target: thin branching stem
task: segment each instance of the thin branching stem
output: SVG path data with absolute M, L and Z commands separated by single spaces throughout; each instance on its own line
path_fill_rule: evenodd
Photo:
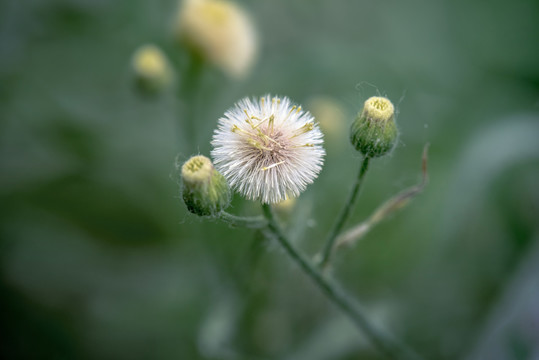
M 299 252 L 291 243 L 283 233 L 276 221 L 271 208 L 268 204 L 263 204 L 263 211 L 268 223 L 267 228 L 267 232 L 280 243 L 291 258 L 314 282 L 327 297 L 330 300 L 348 316 L 354 323 L 370 340 L 375 347 L 389 359 L 408 360 L 419 360 L 421 358 L 410 350 L 376 329 L 368 320 L 354 300 L 347 295 L 339 286 L 330 279 L 322 274 L 320 270 L 309 261 L 306 256 Z
M 422 179 L 418 184 L 408 188 L 388 200 L 375 210 L 368 219 L 339 235 L 336 240 L 333 251 L 342 246 L 346 245 L 350 246 L 358 241 L 364 236 L 376 225 L 397 211 L 404 207 L 415 197 L 421 193 L 428 183 L 428 174 L 427 170 L 428 150 L 429 145 L 428 143 L 424 146 L 422 158 Z
M 343 209 L 339 215 L 335 224 L 328 236 L 325 243 L 320 263 L 320 266 L 324 268 L 329 264 L 333 251 L 334 244 L 344 225 L 348 219 L 356 201 L 365 177 L 366 171 L 367 173 L 370 158 L 366 156 L 363 161 L 358 173 L 358 175 Z
M 227 212 L 223 211 L 218 214 L 219 219 L 228 224 L 232 226 L 238 227 L 242 227 L 254 229 L 266 227 L 269 224 L 266 218 L 262 216 L 258 216 L 244 217 L 233 215 Z

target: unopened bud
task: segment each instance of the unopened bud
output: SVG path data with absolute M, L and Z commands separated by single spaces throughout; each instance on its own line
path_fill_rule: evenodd
M 308 103 L 308 109 L 318 122 L 323 133 L 328 136 L 328 138 L 340 143 L 347 124 L 345 111 L 341 103 L 331 97 L 325 96 L 317 96 L 310 99 Z
M 172 82 L 173 72 L 169 63 L 165 55 L 157 46 L 151 45 L 144 45 L 137 49 L 133 56 L 132 63 L 133 71 L 135 76 L 136 84 L 143 93 L 148 94 L 155 94 L 160 92 L 167 88 Z
M 174 27 L 176 37 L 199 57 L 217 66 L 230 76 L 240 78 L 247 74 L 256 56 L 258 43 L 256 32 L 250 17 L 241 7 L 228 0 L 183 0 L 182 5 L 179 10 Z
M 394 107 L 389 99 L 382 97 L 371 97 L 365 101 L 364 108 L 353 123 L 351 127 L 350 139 L 355 148 L 367 157 L 377 157 L 382 156 L 390 152 L 395 145 L 398 137 L 398 130 L 394 118 Z
M 288 197 L 287 199 L 275 204 L 274 207 L 276 211 L 284 215 L 288 215 L 291 213 L 295 206 L 297 198 L 292 197 Z
M 183 199 L 189 211 L 200 216 L 212 216 L 225 209 L 230 204 L 230 189 L 225 179 L 214 167 L 210 159 L 202 155 L 198 155 L 190 158 L 187 162 L 184 163 L 181 169 L 181 175 L 183 184 L 182 193 Z

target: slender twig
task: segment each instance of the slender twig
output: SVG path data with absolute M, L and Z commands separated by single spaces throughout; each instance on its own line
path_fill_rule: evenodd
M 370 157 L 365 157 L 360 168 L 359 172 L 353 187 L 349 195 L 348 199 L 337 220 L 337 221 L 329 234 L 326 240 L 321 259 L 320 264 L 321 267 L 326 267 L 329 263 L 336 238 L 338 236 L 347 220 L 354 205 L 362 185 L 366 173 L 368 168 Z
M 218 214 L 219 219 L 223 221 L 232 226 L 239 227 L 253 228 L 254 229 L 258 228 L 262 228 L 268 225 L 268 222 L 265 217 L 261 216 L 243 217 L 237 216 L 223 211 Z
M 427 162 L 428 158 L 428 148 L 429 144 L 428 143 L 424 146 L 422 158 L 422 179 L 418 184 L 406 189 L 388 200 L 376 209 L 367 220 L 366 220 L 340 235 L 335 242 L 335 249 L 345 245 L 352 245 L 361 239 L 370 229 L 396 211 L 407 205 L 409 201 L 422 192 L 428 182 Z
M 390 359 L 400 360 L 407 359 L 419 359 L 421 358 L 403 345 L 383 334 L 372 325 L 355 302 L 329 278 L 323 276 L 321 272 L 302 254 L 294 247 L 282 232 L 274 217 L 271 207 L 267 204 L 263 204 L 263 212 L 268 222 L 267 231 L 280 243 L 291 258 L 314 282 L 327 297 L 348 316 L 360 330 L 364 333 L 380 352 L 384 354 Z

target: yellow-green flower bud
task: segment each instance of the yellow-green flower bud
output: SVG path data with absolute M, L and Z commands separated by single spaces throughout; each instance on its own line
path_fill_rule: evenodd
M 352 143 L 357 150 L 367 157 L 377 157 L 382 156 L 390 152 L 395 145 L 398 137 L 398 130 L 394 118 L 394 107 L 389 99 L 382 97 L 371 97 L 365 101 L 363 110 L 352 124 L 350 138 Z
M 210 216 L 215 215 L 226 208 L 230 202 L 230 189 L 225 179 L 214 167 L 210 159 L 201 155 L 191 157 L 188 161 L 184 163 L 181 169 L 181 175 L 183 184 L 182 193 L 183 199 L 189 211 L 200 216 Z
M 215 65 L 233 78 L 242 78 L 248 73 L 254 62 L 258 51 L 258 37 L 251 17 L 240 6 L 229 0 L 183 0 L 179 9 L 174 26 L 175 37 L 189 49 L 204 60 Z
M 317 96 L 310 99 L 308 103 L 308 109 L 318 122 L 322 131 L 328 138 L 340 141 L 344 132 L 348 129 L 346 129 L 348 122 L 346 112 L 340 102 L 328 96 Z
M 173 71 L 165 55 L 157 46 L 151 45 L 143 45 L 136 50 L 132 59 L 132 66 L 137 86 L 145 94 L 155 94 L 160 92 L 167 88 L 172 83 L 173 75 Z
M 292 197 L 288 197 L 287 199 L 275 204 L 274 207 L 277 212 L 282 214 L 285 215 L 289 215 L 293 211 L 296 204 L 297 198 Z

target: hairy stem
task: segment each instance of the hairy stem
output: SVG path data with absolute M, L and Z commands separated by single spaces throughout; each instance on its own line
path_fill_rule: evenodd
M 333 251 L 335 241 L 349 217 L 351 211 L 355 203 L 363 182 L 366 173 L 368 168 L 370 158 L 366 156 L 363 161 L 359 171 L 356 180 L 343 209 L 339 215 L 335 224 L 328 236 L 325 243 L 320 264 L 322 268 L 329 264 Z
M 326 277 L 302 254 L 293 246 L 283 233 L 275 220 L 271 207 L 267 204 L 263 204 L 263 212 L 268 222 L 267 229 L 270 234 L 280 243 L 291 258 L 314 282 L 327 297 L 330 300 L 348 316 L 361 331 L 365 334 L 381 353 L 385 354 L 387 358 L 397 360 L 410 359 L 419 360 L 418 356 L 402 345 L 391 339 L 374 328 L 354 301 L 332 281 Z
M 244 217 L 233 215 L 224 211 L 223 211 L 218 214 L 219 219 L 228 224 L 232 226 L 239 227 L 251 228 L 253 229 L 266 227 L 269 224 L 265 217 L 261 216 Z

